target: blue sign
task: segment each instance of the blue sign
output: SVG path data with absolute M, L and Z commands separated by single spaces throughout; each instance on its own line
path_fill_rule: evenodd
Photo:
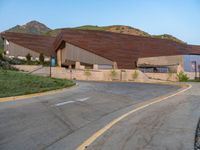
M 54 67 L 55 67 L 56 63 L 56 61 L 55 57 L 51 57 L 51 66 Z

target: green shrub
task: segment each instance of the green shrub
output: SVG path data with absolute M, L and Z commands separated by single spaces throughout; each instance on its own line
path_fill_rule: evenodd
M 185 73 L 181 71 L 181 72 L 177 74 L 178 81 L 183 82 L 187 82 L 189 80 L 189 76 L 188 78 L 186 73 L 185 75 Z
M 0 60 L 3 60 L 3 55 L 4 54 L 0 53 Z
M 31 60 L 31 56 L 29 52 L 26 56 L 27 61 L 30 62 Z
M 87 78 L 88 79 L 91 75 L 91 74 L 90 70 L 86 69 L 84 72 L 84 74 Z
M 139 73 L 135 70 L 133 74 L 132 75 L 133 80 L 137 79 L 139 74 Z
M 9 64 L 14 65 L 19 65 L 26 64 L 26 60 L 24 60 L 17 58 L 12 58 L 4 57 L 4 61 L 7 61 Z
M 9 62 L 2 60 L 0 60 L 0 70 L 17 70 L 15 71 L 19 70 L 17 69 L 11 65 L 10 66 Z
M 117 75 L 117 74 L 116 70 L 112 69 L 114 70 L 111 70 L 110 75 L 113 80 Z
M 40 52 L 39 59 L 40 63 L 43 64 L 44 64 L 44 55 L 41 53 Z

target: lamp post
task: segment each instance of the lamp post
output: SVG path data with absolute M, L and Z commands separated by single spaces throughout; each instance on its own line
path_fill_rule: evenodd
M 51 68 L 52 56 L 50 58 L 50 79 L 51 77 Z

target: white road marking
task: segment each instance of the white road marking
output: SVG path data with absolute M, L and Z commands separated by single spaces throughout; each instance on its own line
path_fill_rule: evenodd
M 188 90 L 192 87 L 192 85 L 188 85 L 190 86 L 186 88 L 171 95 L 164 97 L 160 97 L 162 98 L 155 99 L 155 101 L 145 104 L 137 108 L 130 111 L 115 119 L 102 128 L 96 132 L 90 137 L 83 142 L 80 146 L 75 149 L 78 150 L 84 150 L 90 145 L 99 137 L 112 127 L 117 123 L 123 119 L 138 111 L 155 104 L 164 101 L 169 98 L 173 97 L 184 92 Z
M 64 102 L 55 104 L 55 106 L 60 106 L 71 103 L 74 103 L 76 101 L 68 101 Z
M 67 102 L 63 102 L 55 104 L 54 106 L 61 106 L 66 104 L 75 103 L 77 101 L 65 101 Z M 82 102 L 87 100 L 91 97 L 85 97 L 87 98 L 77 99 L 78 102 Z
M 87 98 L 78 99 L 76 100 L 82 102 L 87 100 L 91 97 L 85 97 Z

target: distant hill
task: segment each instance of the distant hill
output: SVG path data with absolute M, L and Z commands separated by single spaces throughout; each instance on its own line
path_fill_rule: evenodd
M 45 34 L 50 31 L 52 30 L 45 25 L 37 21 L 31 21 L 29 22 L 24 25 L 17 25 L 5 31 L 6 32 L 12 32 L 23 33 L 27 33 L 41 35 Z M 3 49 L 3 41 L 0 37 L 0 49 Z
M 167 34 L 162 34 L 164 35 L 153 35 L 152 37 L 164 39 L 167 39 L 175 41 L 181 43 L 186 43 L 181 40 L 171 35 Z
M 14 27 L 7 30 L 5 31 L 13 32 L 24 33 L 39 34 L 39 35 L 44 34 L 52 29 L 49 28 L 45 25 L 37 21 L 32 21 L 30 22 L 29 22 L 24 25 L 17 25 Z
M 118 25 L 108 26 L 104 26 L 100 27 L 100 26 L 84 25 L 86 26 L 75 27 L 75 29 L 90 30 L 106 31 L 111 32 L 126 34 L 140 36 L 151 37 L 163 39 L 166 39 L 174 41 L 181 43 L 185 43 L 185 42 L 173 36 L 168 34 L 158 35 L 152 35 L 139 29 L 128 26 Z M 48 31 L 46 34 L 51 36 L 55 36 L 59 34 L 60 33 L 62 29 L 66 29 L 68 28 L 61 28 L 61 29 L 57 29 Z
M 119 33 L 134 35 L 141 36 L 150 36 L 150 34 L 147 34 L 149 33 L 143 31 L 136 28 L 135 28 L 128 26 L 118 25 L 114 25 L 112 26 L 106 26 L 102 27 L 94 26 L 85 26 L 77 27 L 77 29 L 85 29 L 100 30 L 112 32 Z
M 118 33 L 134 35 L 141 36 L 158 38 L 171 40 L 182 43 L 186 43 L 181 40 L 173 36 L 168 34 L 158 35 L 150 35 L 150 34 L 139 29 L 128 26 L 121 25 L 103 26 L 102 27 L 98 26 L 88 25 L 84 25 L 86 26 L 83 26 L 72 28 L 75 29 L 94 30 L 105 31 Z M 31 21 L 23 25 L 17 25 L 5 31 L 13 32 L 24 33 L 36 34 L 41 35 L 45 35 L 56 36 L 60 33 L 61 29 L 69 29 L 69 28 L 51 29 L 45 25 L 37 21 Z M 4 48 L 3 47 L 3 42 L 1 38 L 0 39 L 0 49 Z
M 90 30 L 106 31 L 118 33 L 128 34 L 132 35 L 143 36 L 152 36 L 146 32 L 143 31 L 129 26 L 118 25 L 108 26 L 98 27 L 100 26 L 84 25 L 86 26 L 75 27 L 74 29 Z M 60 33 L 61 29 L 54 29 L 56 30 L 52 30 L 48 32 L 47 31 L 47 35 L 55 36 Z M 62 29 L 66 29 L 68 28 L 64 28 Z

